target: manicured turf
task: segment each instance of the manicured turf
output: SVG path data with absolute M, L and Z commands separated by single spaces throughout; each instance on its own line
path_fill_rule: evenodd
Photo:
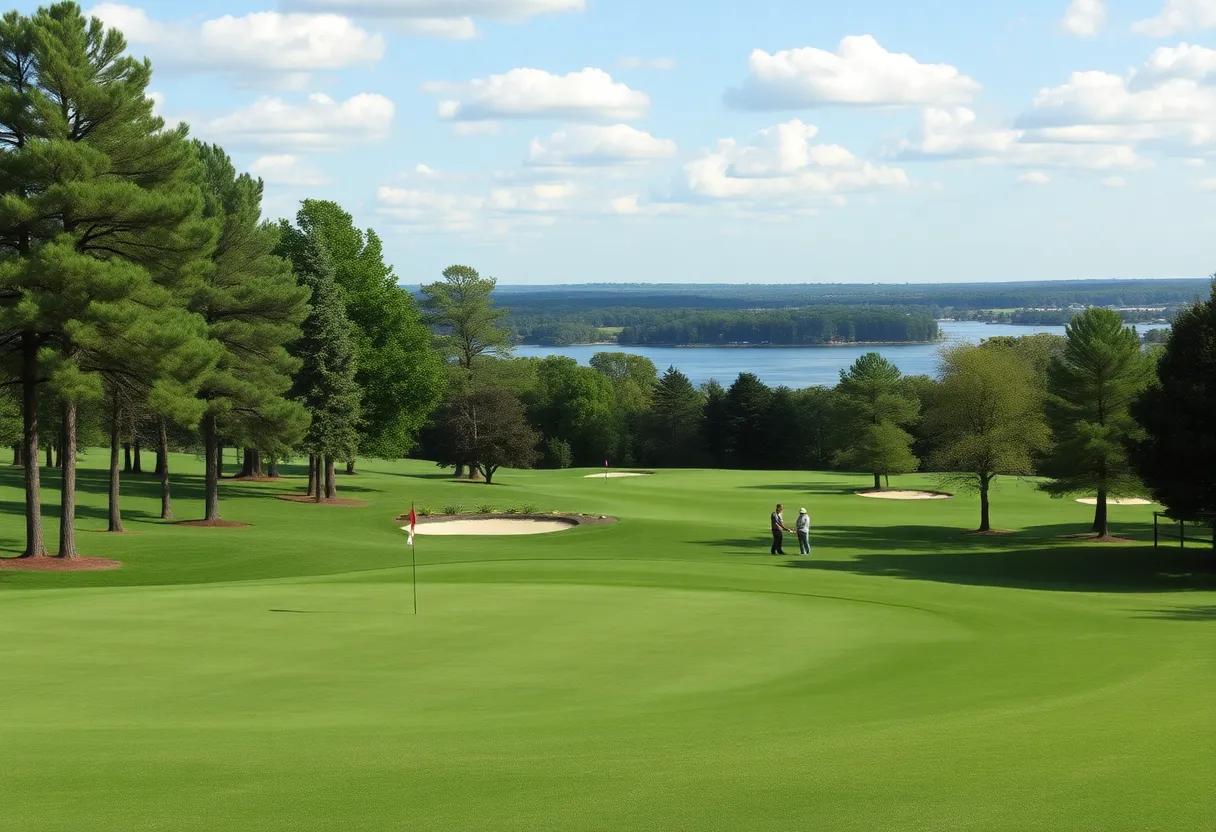
M 116 572 L 41 574 L 0 572 L 0 829 L 24 832 L 184 830 L 709 830 L 1210 831 L 1214 828 L 1216 583 L 1204 550 L 1085 544 L 1060 538 L 1085 530 L 1092 508 L 1047 498 L 1023 483 L 1003 481 L 994 499 L 994 523 L 1016 535 L 964 537 L 978 515 L 976 501 L 888 502 L 852 496 L 868 479 L 825 474 L 689 471 L 604 481 L 584 478 L 586 471 L 502 473 L 495 487 L 450 482 L 428 463 L 363 463 L 361 476 L 342 479 L 343 492 L 368 507 L 317 507 L 274 499 L 302 482 L 224 484 L 224 518 L 253 524 L 245 529 L 186 528 L 159 523 L 152 477 L 130 479 L 124 500 L 129 534 L 86 531 L 105 527 L 102 452 L 93 452 L 82 477 L 82 553 L 125 561 Z M 409 552 L 395 519 L 412 501 L 439 511 L 451 504 L 613 514 L 621 523 L 533 537 L 418 539 L 419 615 L 412 617 Z M 766 518 L 775 501 L 810 507 L 816 526 L 813 559 L 769 557 Z M 22 531 L 18 471 L 0 470 L 0 547 L 16 555 Z M 178 517 L 189 520 L 201 511 L 197 461 L 176 456 Z M 1114 533 L 1143 539 L 1151 533 L 1151 507 L 1114 507 Z M 900 477 L 898 488 L 933 488 L 932 477 Z M 47 506 L 58 501 L 56 475 L 48 473 Z

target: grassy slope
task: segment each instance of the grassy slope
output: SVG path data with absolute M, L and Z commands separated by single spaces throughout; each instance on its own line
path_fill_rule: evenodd
M 1007 537 L 963 537 L 978 511 L 972 499 L 911 504 L 865 500 L 847 493 L 866 480 L 821 474 L 689 471 L 606 481 L 571 472 L 506 473 L 495 487 L 450 482 L 424 463 L 365 463 L 365 474 L 341 482 L 366 508 L 299 506 L 273 497 L 300 484 L 224 484 L 224 516 L 255 525 L 234 531 L 161 525 L 151 477 L 127 483 L 127 535 L 85 531 L 104 528 L 104 480 L 96 468 L 84 472 L 80 540 L 86 554 L 124 559 L 120 572 L 80 574 L 0 574 L 0 766 L 5 785 L 0 830 L 193 830 L 238 829 L 643 830 L 1211 830 L 1213 816 L 1213 645 L 1216 582 L 1176 549 L 1076 544 L 1058 536 L 1084 530 L 1091 509 L 1006 480 L 995 497 L 995 523 L 1021 532 Z M 436 509 L 455 502 L 614 514 L 622 524 L 530 538 L 420 538 L 419 617 L 410 616 L 408 550 L 393 518 L 413 501 Z M 766 515 L 776 500 L 810 507 L 816 524 L 815 557 L 807 562 L 767 556 Z M 22 530 L 17 472 L 0 470 L 0 550 L 15 555 Z M 200 511 L 196 462 L 181 456 L 176 506 L 184 519 Z M 1145 537 L 1151 509 L 1112 507 L 1116 533 Z M 898 486 L 933 485 L 930 479 L 906 477 Z

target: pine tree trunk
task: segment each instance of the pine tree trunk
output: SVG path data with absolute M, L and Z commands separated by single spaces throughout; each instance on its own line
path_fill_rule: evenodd
M 278 479 L 279 477 L 278 462 L 277 457 L 271 457 L 267 463 L 267 476 L 271 479 Z
M 112 411 L 109 483 L 109 532 L 123 532 L 121 516 L 120 499 L 120 451 L 122 447 L 120 440 L 120 427 L 121 407 L 116 394 Z M 126 448 L 126 462 L 130 462 L 129 444 Z
M 46 468 L 49 470 L 54 468 L 54 445 L 48 444 L 46 451 Z
M 316 458 L 316 454 L 310 454 L 308 461 L 308 487 L 307 496 L 316 498 L 318 494 L 318 484 Z
M 138 474 L 143 474 L 142 468 L 141 441 L 135 440 L 133 448 L 134 458 L 133 473 Z
M 1105 490 L 1099 489 L 1097 495 L 1095 514 L 1093 525 L 1093 533 L 1099 537 L 1105 537 L 1109 534 L 1108 515 L 1108 505 L 1107 494 Z
M 24 339 L 22 358 L 23 419 L 22 460 L 26 461 L 24 482 L 25 488 L 26 547 L 22 556 L 26 558 L 42 557 L 47 554 L 44 540 L 40 506 L 40 481 L 38 445 L 38 409 L 37 346 L 27 334 Z
M 55 455 L 55 467 L 61 470 L 65 468 L 64 449 L 67 443 L 66 441 L 66 437 L 61 435 L 60 442 L 56 444 Z
M 325 479 L 325 492 L 327 500 L 337 499 L 338 495 L 335 474 L 335 469 L 334 458 L 327 454 L 324 461 L 325 469 L 324 475 Z
M 239 478 L 247 478 L 251 476 L 253 468 L 252 461 L 252 450 L 244 447 L 243 451 L 242 466 L 237 476 Z
M 15 467 L 23 466 L 22 446 L 19 442 L 18 444 L 13 445 L 13 460 L 12 465 Z
M 214 414 L 208 414 L 204 420 L 204 434 L 206 465 L 205 487 L 206 493 L 205 521 L 216 521 L 220 520 L 218 486 L 222 454 L 222 450 L 218 445 L 216 418 Z
M 219 444 L 218 433 L 217 434 L 215 453 L 216 463 L 216 477 L 217 481 L 223 478 L 224 463 L 223 446 Z
M 133 469 L 133 463 L 130 443 L 123 443 L 122 448 L 124 457 L 123 468 L 123 472 L 127 473 L 131 473 Z
M 161 489 L 161 520 L 172 520 L 172 509 L 168 459 L 168 447 L 167 426 L 163 420 L 158 425 L 157 473 L 160 477 Z
M 882 485 L 879 473 L 874 473 L 874 490 L 881 490 Z
M 253 451 L 253 472 L 254 476 L 259 478 L 263 476 L 263 463 L 261 451 L 255 448 Z
M 58 557 L 66 559 L 78 558 L 74 531 L 76 476 L 76 435 L 77 407 L 75 402 L 65 400 L 61 406 L 63 429 L 62 443 L 60 453 L 63 464 L 61 484 L 61 514 Z
M 991 531 L 990 518 L 989 489 L 989 483 L 986 479 L 981 485 L 980 495 L 981 503 L 981 520 L 980 527 L 978 531 L 983 532 Z

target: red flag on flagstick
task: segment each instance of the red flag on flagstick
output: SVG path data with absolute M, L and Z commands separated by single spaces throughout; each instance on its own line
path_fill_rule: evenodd
M 414 543 L 414 538 L 417 515 L 413 504 L 411 504 L 411 509 L 408 518 L 409 524 L 408 539 L 407 543 L 412 546 Z

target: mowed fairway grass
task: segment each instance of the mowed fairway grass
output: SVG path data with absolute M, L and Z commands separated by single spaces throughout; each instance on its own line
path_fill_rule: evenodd
M 0 572 L 0 828 L 8 832 L 379 830 L 902 830 L 1159 832 L 1216 829 L 1216 587 L 1209 552 L 1135 544 L 1093 545 L 1063 538 L 1086 530 L 1093 508 L 1047 497 L 1025 482 L 1003 480 L 994 496 L 994 524 L 1017 533 L 983 538 L 961 534 L 977 522 L 976 499 L 898 503 L 856 497 L 869 478 L 789 472 L 664 471 L 648 478 L 584 479 L 586 471 L 501 472 L 494 487 L 453 482 L 430 464 L 363 462 L 360 476 L 341 478 L 342 493 L 366 507 L 297 505 L 275 495 L 303 490 L 298 468 L 280 483 L 223 482 L 223 515 L 250 528 L 191 528 L 160 523 L 153 477 L 127 477 L 123 497 L 128 534 L 105 534 L 103 451 L 83 461 L 79 540 L 83 554 L 123 560 L 118 571 L 64 574 Z M 612 515 L 621 523 L 530 537 L 419 537 L 418 616 L 411 615 L 410 553 L 396 521 L 412 502 L 437 510 L 455 503 Z M 813 558 L 768 556 L 767 516 L 778 500 L 792 517 L 806 504 L 815 521 Z M 7 557 L 21 551 L 20 471 L 0 470 L 0 546 Z M 175 505 L 180 520 L 201 516 L 200 465 L 190 456 L 176 456 Z M 1151 541 L 1152 507 L 1111 507 L 1115 534 Z M 56 535 L 57 473 L 45 472 L 49 541 Z M 908 476 L 896 487 L 935 487 L 933 477 Z

